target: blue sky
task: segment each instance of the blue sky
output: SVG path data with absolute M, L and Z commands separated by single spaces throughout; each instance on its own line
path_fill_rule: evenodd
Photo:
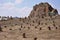
M 14 16 L 20 17 L 24 17 L 29 15 L 32 9 L 35 4 L 38 4 L 42 2 L 47 2 L 52 5 L 55 9 L 57 9 L 60 14 L 60 0 L 0 0 L 0 16 L 11 16 L 16 17 Z

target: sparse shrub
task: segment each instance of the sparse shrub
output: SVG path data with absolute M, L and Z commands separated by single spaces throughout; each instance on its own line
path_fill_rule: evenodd
M 37 26 L 34 27 L 37 28 Z
M 27 21 L 26 24 L 29 24 Z
M 55 23 L 54 20 L 53 23 Z
M 57 30 L 57 27 L 56 28 Z
M 34 19 L 33 22 L 34 23 L 35 23 Z
M 38 22 L 38 25 L 40 25 L 40 22 Z
M 6 28 L 8 26 L 3 26 Z
M 21 27 L 22 29 L 22 24 Z
M 23 20 L 23 23 L 25 23 L 25 20 Z
M 54 27 L 57 25 L 53 24 Z
M 33 39 L 36 40 L 37 40 L 37 36 L 36 38 Z
M 43 23 L 40 24 L 43 25 Z
M 23 33 L 23 38 L 27 38 L 26 37 L 25 35 L 27 34 Z
M 42 30 L 41 26 L 40 29 L 41 30 Z
M 17 25 L 16 23 L 15 25 Z
M 30 25 L 31 27 L 31 24 Z
M 27 17 L 24 18 L 27 19 Z
M 21 30 L 21 28 L 18 29 Z
M 38 5 L 36 4 L 37 5 L 33 6 L 34 11 L 36 11 Z
M 11 30 L 13 29 L 8 29 Z
M 41 17 L 44 18 L 44 16 Z
M 49 25 L 48 29 L 51 30 L 50 26 Z
M 34 24 L 31 25 L 34 26 Z
M 28 16 L 29 20 L 31 20 L 31 18 L 32 17 Z
M 25 29 L 25 26 L 24 27 Z
M 30 29 L 30 27 L 27 28 Z
M 47 23 L 44 24 L 47 25 Z
M 60 28 L 60 25 L 59 26 Z
M 2 29 L 0 25 L 0 32 L 2 32 Z

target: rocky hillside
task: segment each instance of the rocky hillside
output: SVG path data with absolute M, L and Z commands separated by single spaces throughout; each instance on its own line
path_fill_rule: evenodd
M 34 7 L 33 5 L 33 9 L 28 17 L 22 18 L 11 18 L 13 17 L 9 18 L 7 19 L 9 20 L 0 20 L 0 40 L 60 40 L 60 15 L 58 13 L 57 9 L 55 9 L 48 3 L 42 3 L 38 4 L 37 3 Z
M 43 17 L 49 16 L 53 16 L 58 15 L 58 11 L 51 6 L 50 4 L 46 3 L 41 3 L 37 5 L 37 3 L 33 8 L 33 10 L 32 10 L 30 15 L 28 16 L 33 17 L 38 17 L 41 16 L 39 17 L 45 16 Z

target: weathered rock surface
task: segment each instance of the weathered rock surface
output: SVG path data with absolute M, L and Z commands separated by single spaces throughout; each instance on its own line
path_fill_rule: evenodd
M 1 20 L 0 23 L 0 40 L 60 40 L 60 15 L 59 15 L 57 10 L 53 8 L 50 4 L 46 3 L 42 3 L 35 5 L 33 8 L 33 9 L 28 17 L 22 18 L 16 18 L 18 19 L 12 18 L 8 20 Z
M 46 3 L 41 3 L 39 4 L 37 6 L 37 4 L 34 6 L 32 11 L 31 12 L 30 17 L 42 16 L 52 16 L 53 14 L 53 16 L 59 13 L 58 12 L 58 11 L 51 6 L 50 4 Z M 50 13 L 50 14 L 49 15 L 49 13 Z M 52 14 L 51 15 L 51 13 L 52 13 Z

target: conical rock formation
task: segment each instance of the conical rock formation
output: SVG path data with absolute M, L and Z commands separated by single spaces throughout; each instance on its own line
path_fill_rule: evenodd
M 37 6 L 37 4 L 34 6 L 32 11 L 31 12 L 30 17 L 43 16 L 53 16 L 58 14 L 58 11 L 52 7 L 49 3 L 41 3 L 39 4 Z

